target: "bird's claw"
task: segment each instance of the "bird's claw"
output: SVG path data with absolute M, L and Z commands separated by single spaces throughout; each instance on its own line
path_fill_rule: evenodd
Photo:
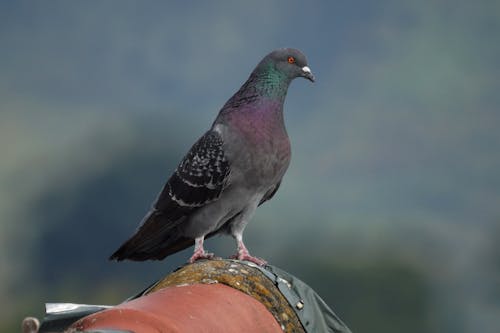
M 259 266 L 263 266 L 267 264 L 267 261 L 261 258 L 255 257 L 247 253 L 239 253 L 234 255 L 233 255 L 229 258 L 234 259 L 235 259 L 243 261 L 248 261 L 254 263 Z
M 212 259 L 216 258 L 213 253 L 206 252 L 202 251 L 204 252 L 199 251 L 201 252 L 195 252 L 191 257 L 189 260 L 189 264 L 190 262 L 191 264 L 198 260 L 203 259 Z

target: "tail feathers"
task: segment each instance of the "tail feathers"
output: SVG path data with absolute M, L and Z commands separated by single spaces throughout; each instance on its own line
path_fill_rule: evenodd
M 182 219 L 175 221 L 170 221 L 160 212 L 153 209 L 144 219 L 141 225 L 135 234 L 128 240 L 115 252 L 111 255 L 109 259 L 118 261 L 127 260 L 141 261 L 148 260 L 161 260 L 167 256 L 182 250 L 194 244 L 194 239 L 188 238 L 183 236 L 179 229 L 179 225 Z

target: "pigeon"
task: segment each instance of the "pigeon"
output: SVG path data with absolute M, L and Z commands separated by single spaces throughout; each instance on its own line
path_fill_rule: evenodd
M 273 51 L 262 59 L 239 90 L 225 103 L 209 130 L 193 145 L 170 177 L 136 231 L 118 250 L 111 255 L 110 260 L 131 260 L 138 261 L 163 259 L 172 254 L 194 245 L 194 252 L 189 260 L 190 264 L 199 259 L 213 259 L 215 254 L 205 251 L 203 244 L 205 239 L 217 234 L 230 234 L 237 242 L 237 253 L 231 258 L 249 261 L 259 265 L 266 265 L 266 260 L 251 256 L 243 241 L 243 231 L 259 206 L 274 196 L 290 163 L 291 153 L 290 143 L 284 123 L 283 110 L 284 101 L 291 81 L 299 76 L 314 82 L 314 77 L 302 52 L 291 48 L 282 48 Z

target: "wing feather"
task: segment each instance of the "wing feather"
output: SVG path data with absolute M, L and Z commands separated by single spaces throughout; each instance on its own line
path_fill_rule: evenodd
M 224 153 L 223 140 L 218 132 L 210 130 L 197 141 L 183 159 L 160 193 L 152 208 L 144 218 L 135 234 L 114 253 L 110 258 L 120 260 L 127 259 L 136 260 L 161 259 L 192 244 L 193 240 L 183 237 L 180 230 L 182 223 L 192 212 L 205 205 L 218 199 L 227 184 L 230 171 L 230 166 Z
M 181 207 L 187 207 L 190 209 L 201 207 L 217 199 L 225 187 L 230 170 L 229 165 L 224 153 L 223 146 L 223 141 L 218 132 L 212 130 L 209 131 L 197 141 L 183 159 L 164 187 L 153 207 L 159 210 L 169 209 L 175 203 Z

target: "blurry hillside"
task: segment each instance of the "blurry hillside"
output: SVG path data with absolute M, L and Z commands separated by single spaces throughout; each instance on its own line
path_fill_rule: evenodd
M 293 83 L 286 100 L 286 119 L 293 146 L 293 162 L 276 197 L 260 209 L 245 233 L 251 251 L 299 277 L 317 290 L 354 332 L 498 332 L 500 328 L 500 130 L 500 43 L 500 5 L 493 1 L 424 1 L 412 3 L 385 0 L 377 2 L 339 2 L 311 3 L 283 1 L 224 4 L 170 5 L 153 1 L 143 5 L 133 1 L 81 2 L 1 2 L 0 7 L 0 286 L 0 331 L 18 331 L 19 319 L 28 314 L 41 315 L 43 302 L 58 301 L 109 303 L 121 301 L 187 260 L 190 250 L 158 263 L 112 263 L 106 259 L 133 231 L 185 151 L 205 131 L 224 102 L 241 85 L 260 58 L 275 47 L 289 46 L 303 49 L 318 80 L 314 85 L 302 80 Z M 227 257 L 235 250 L 231 238 L 209 240 L 207 248 Z

